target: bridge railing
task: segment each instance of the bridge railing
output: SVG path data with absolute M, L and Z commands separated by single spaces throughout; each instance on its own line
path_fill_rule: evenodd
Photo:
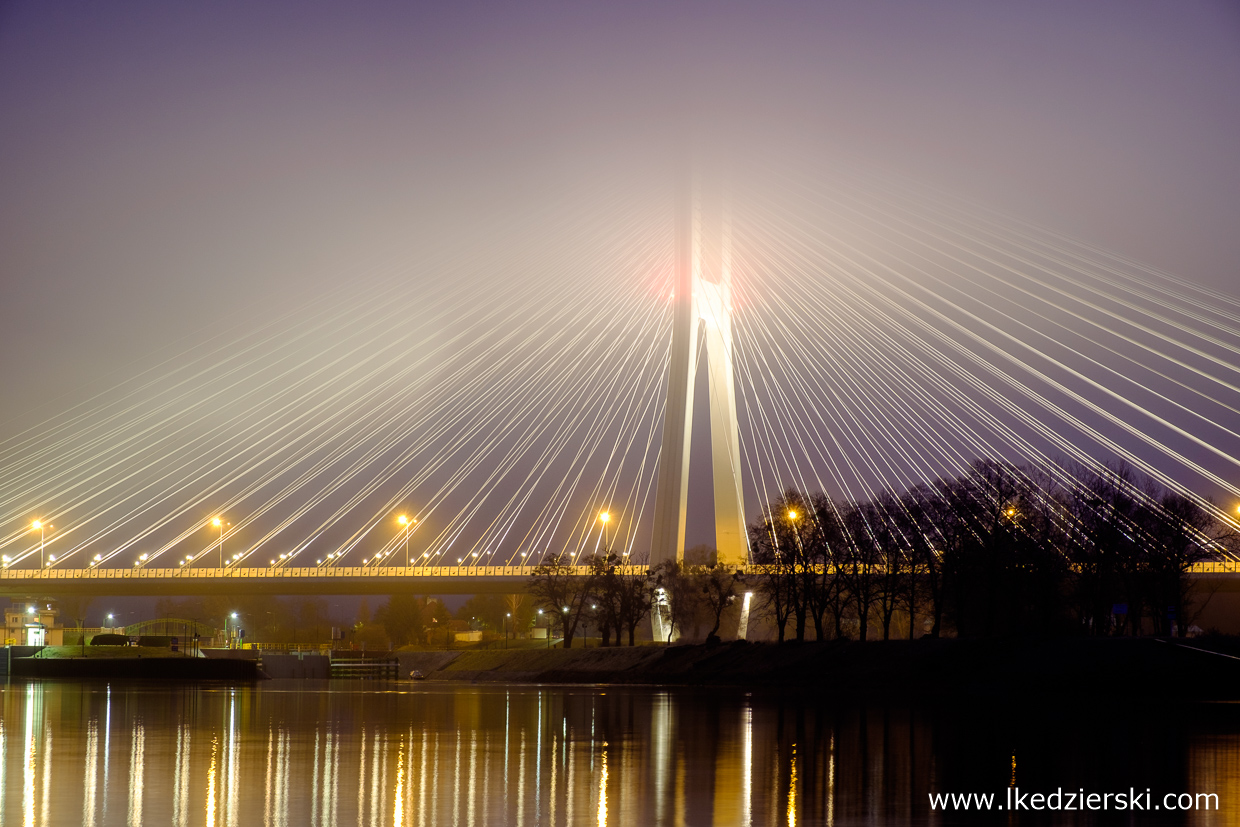
M 78 580 L 124 580 L 147 579 L 163 580 L 228 579 L 366 578 L 473 577 L 531 577 L 534 571 L 533 566 L 449 566 L 413 567 L 355 567 L 340 566 L 330 568 L 308 567 L 263 568 L 243 567 L 222 569 L 214 568 L 99 568 L 83 569 L 67 568 L 45 569 L 0 569 L 0 583 L 6 580 L 37 581 Z M 585 575 L 590 572 L 588 566 L 573 567 L 573 574 Z
M 261 568 L 254 567 L 218 568 L 108 568 L 0 569 L 0 581 L 45 582 L 51 583 L 64 580 L 162 580 L 171 581 L 235 579 L 241 580 L 264 579 L 365 579 L 505 577 L 528 578 L 534 574 L 534 566 L 435 566 L 385 567 L 339 566 L 330 568 L 308 567 Z M 1188 573 L 1195 576 L 1207 575 L 1240 574 L 1240 561 L 1210 561 L 1193 564 Z M 638 575 L 648 570 L 645 565 L 617 566 L 617 572 L 627 575 Z M 744 573 L 752 575 L 767 573 L 770 566 L 748 565 L 738 568 Z M 573 566 L 569 573 L 579 576 L 587 576 L 592 572 L 589 566 Z M 815 571 L 822 573 L 822 566 L 816 566 Z

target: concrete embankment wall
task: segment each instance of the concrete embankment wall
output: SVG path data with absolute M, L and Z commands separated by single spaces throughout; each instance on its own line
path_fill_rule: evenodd
M 9 665 L 13 659 L 33 656 L 43 647 L 35 646 L 6 646 L 0 648 L 0 676 L 5 676 L 9 674 Z
M 261 659 L 262 669 L 266 676 L 273 679 L 327 679 L 331 677 L 331 659 L 326 655 L 298 653 L 263 653 Z
M 259 677 L 257 661 L 250 660 L 211 660 L 203 658 L 174 657 L 126 658 L 31 658 L 13 659 L 10 673 L 12 677 L 34 678 L 168 680 L 199 681 L 203 680 L 256 681 Z

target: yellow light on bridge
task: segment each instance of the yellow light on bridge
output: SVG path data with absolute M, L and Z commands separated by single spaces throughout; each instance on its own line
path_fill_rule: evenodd
M 34 520 L 32 523 L 32 530 L 38 530 L 42 529 L 43 525 L 40 520 Z
M 222 525 L 222 521 L 220 517 L 216 517 L 212 519 L 211 523 L 213 527 L 219 527 Z
M 604 511 L 599 514 L 599 520 L 606 523 L 610 520 L 610 515 L 608 511 Z

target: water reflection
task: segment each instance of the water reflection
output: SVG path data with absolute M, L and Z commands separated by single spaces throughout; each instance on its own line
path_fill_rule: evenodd
M 8 825 L 240 825 L 337 827 L 341 825 L 454 825 L 767 825 L 935 824 L 927 799 L 931 791 L 1000 793 L 1010 785 L 1049 792 L 1057 786 L 1103 791 L 1151 787 L 1157 792 L 1217 792 L 1223 812 L 1163 814 L 1165 823 L 1235 823 L 1240 817 L 1240 713 L 1226 705 L 1155 711 L 1134 725 L 1130 710 L 1111 714 L 1030 706 L 919 710 L 902 706 L 829 704 L 796 698 L 757 699 L 734 691 L 418 686 L 393 684 L 272 682 L 253 688 L 193 688 L 33 682 L 7 684 L 0 716 L 0 821 Z

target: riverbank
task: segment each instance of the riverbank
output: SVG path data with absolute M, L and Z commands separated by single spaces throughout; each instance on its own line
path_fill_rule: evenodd
M 645 646 L 616 648 L 398 653 L 404 675 L 417 668 L 431 681 L 585 684 L 647 684 L 677 686 L 735 686 L 758 689 L 797 688 L 838 696 L 867 697 L 981 697 L 1007 694 L 1104 697 L 1109 695 L 1216 700 L 1240 700 L 1240 659 L 1193 647 L 1191 643 L 1150 638 L 1084 638 L 1078 639 L 960 640 L 954 639 L 872 642 L 839 641 L 780 645 L 739 642 L 708 645 Z

